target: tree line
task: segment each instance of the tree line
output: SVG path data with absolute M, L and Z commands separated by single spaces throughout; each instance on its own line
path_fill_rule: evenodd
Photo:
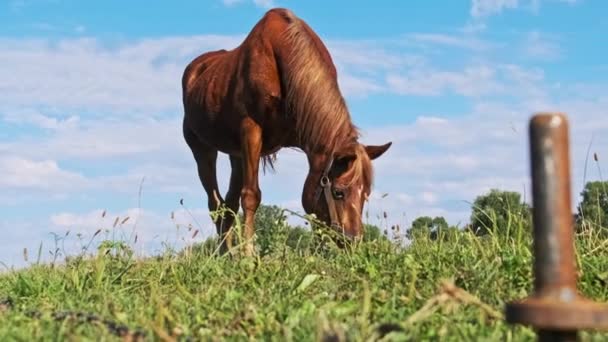
M 446 238 L 451 236 L 450 232 L 467 230 L 478 236 L 482 236 L 490 234 L 503 234 L 513 230 L 522 228 L 529 231 L 532 227 L 532 207 L 522 199 L 518 192 L 491 189 L 490 191 L 476 197 L 471 206 L 471 215 L 468 223 L 462 227 L 451 225 L 442 217 L 420 216 L 413 220 L 408 228 L 401 232 L 398 225 L 391 227 L 393 235 L 402 234 L 409 240 L 423 237 L 435 240 L 441 237 Z M 600 181 L 587 182 L 581 194 L 582 199 L 573 214 L 574 228 L 578 232 L 589 230 L 597 230 L 608 236 L 608 182 Z M 277 242 L 275 234 L 286 234 L 284 241 L 289 244 L 307 242 L 306 228 L 288 226 L 287 217 L 283 209 L 273 205 L 261 205 L 256 215 L 256 227 L 260 227 L 257 233 L 262 249 L 270 249 L 272 241 Z M 389 232 L 371 224 L 366 224 L 364 240 L 372 240 L 382 238 L 387 238 Z
M 532 207 L 523 201 L 519 193 L 510 191 L 502 191 L 498 189 L 492 189 L 487 193 L 477 196 L 471 207 L 470 222 L 463 228 L 479 236 L 490 234 L 500 234 L 518 224 L 523 225 L 527 230 L 532 228 Z M 608 181 L 592 181 L 586 183 L 581 195 L 582 199 L 578 204 L 576 210 L 573 214 L 574 228 L 578 233 L 588 230 L 596 230 L 608 235 Z M 442 216 L 436 217 L 423 216 L 414 219 L 406 235 L 410 240 L 420 236 L 426 235 L 432 239 L 436 239 L 442 231 L 448 232 L 459 227 L 450 226 Z
M 532 207 L 522 200 L 520 193 L 496 189 L 492 189 L 487 193 L 477 196 L 471 206 L 471 213 L 469 223 L 461 227 L 448 224 L 444 217 L 421 216 L 413 220 L 408 228 L 401 232 L 398 225 L 390 227 L 393 234 L 403 234 L 407 239 L 412 240 L 423 237 L 435 240 L 441 238 L 446 239 L 457 231 L 469 231 L 478 236 L 484 236 L 490 234 L 506 234 L 517 229 L 532 230 Z M 284 210 L 277 206 L 271 205 L 261 205 L 256 214 L 257 239 L 262 251 L 274 249 L 272 244 L 285 243 L 292 245 L 309 243 L 311 236 L 307 228 L 298 226 L 293 227 L 288 224 L 287 216 Z M 581 194 L 582 199 L 573 214 L 574 228 L 578 233 L 587 230 L 597 230 L 608 236 L 608 182 L 600 181 L 587 182 Z M 371 224 L 365 224 L 365 231 L 364 240 L 373 240 L 383 238 L 388 238 L 388 230 Z

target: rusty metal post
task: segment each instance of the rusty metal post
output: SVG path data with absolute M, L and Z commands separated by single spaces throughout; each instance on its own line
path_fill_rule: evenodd
M 608 305 L 599 304 L 582 297 L 577 290 L 577 277 L 574 248 L 574 225 L 571 207 L 571 193 L 568 121 L 566 115 L 559 113 L 555 114 L 539 113 L 531 119 L 529 129 L 533 203 L 534 291 L 533 295 L 523 300 L 506 304 L 506 318 L 509 323 L 529 325 L 537 329 L 539 341 L 574 341 L 578 339 L 578 329 L 608 329 Z

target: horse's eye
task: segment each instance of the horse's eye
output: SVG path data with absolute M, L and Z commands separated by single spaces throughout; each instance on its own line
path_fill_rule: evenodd
M 333 189 L 332 191 L 334 198 L 340 200 L 344 198 L 344 192 L 342 190 L 338 189 Z

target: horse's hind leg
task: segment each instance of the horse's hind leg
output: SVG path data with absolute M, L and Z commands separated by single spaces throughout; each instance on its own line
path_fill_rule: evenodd
M 224 202 L 220 195 L 218 187 L 216 171 L 216 164 L 218 151 L 210 146 L 204 143 L 190 130 L 184 126 L 184 137 L 191 150 L 197 164 L 198 174 L 201 182 L 206 192 L 208 199 L 208 208 L 210 213 L 217 211 Z M 222 250 L 224 251 L 228 248 L 230 248 L 232 243 L 230 235 L 223 223 L 223 215 L 218 215 L 215 221 L 217 232 L 222 241 Z

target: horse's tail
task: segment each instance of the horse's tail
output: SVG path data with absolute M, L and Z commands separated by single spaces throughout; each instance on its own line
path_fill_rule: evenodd
M 352 133 L 353 128 L 345 101 L 340 92 L 337 80 L 337 73 L 329 52 L 320 39 L 306 23 L 289 10 L 282 10 L 281 14 L 288 24 L 281 38 L 282 42 L 282 50 L 278 53 L 285 100 L 287 113 L 294 116 L 300 144 L 304 147 L 314 149 L 321 145 L 333 150 L 337 139 L 343 138 Z

